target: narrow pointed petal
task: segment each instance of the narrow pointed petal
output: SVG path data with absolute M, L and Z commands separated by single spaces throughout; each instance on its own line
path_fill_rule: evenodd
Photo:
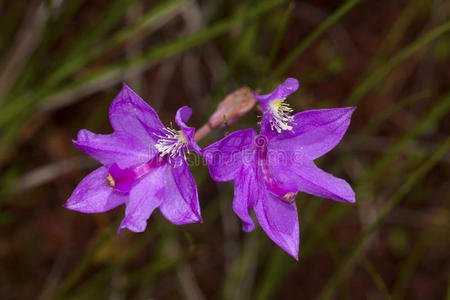
M 157 114 L 149 104 L 148 104 L 130 88 L 125 84 L 123 84 L 123 88 L 112 103 L 109 112 L 109 116 L 111 124 L 115 131 L 125 132 L 137 138 L 150 148 L 152 148 L 156 141 L 156 136 L 164 126 L 161 122 Z
M 89 174 L 80 182 L 64 206 L 69 209 L 85 213 L 101 213 L 107 211 L 125 203 L 127 196 L 124 194 L 116 192 L 106 184 L 106 178 L 108 174 L 108 169 L 104 167 L 100 167 Z
M 181 129 L 184 135 L 188 140 L 190 148 L 192 149 L 199 154 L 201 153 L 201 149 L 200 148 L 194 139 L 195 129 L 195 128 L 187 126 L 186 124 L 191 116 L 192 114 L 192 110 L 191 108 L 187 106 L 183 106 L 177 110 L 175 121 L 177 124 Z
M 100 134 L 96 134 L 84 129 L 78 132 L 78 137 L 73 142 L 76 147 L 88 154 L 106 166 L 109 166 L 116 162 L 121 168 L 125 168 L 144 163 L 152 158 L 156 153 L 155 151 L 151 151 L 146 147 L 137 139 L 135 137 L 122 132 L 116 132 L 106 135 Z
M 146 228 L 148 219 L 154 210 L 159 207 L 164 196 L 164 179 L 167 169 L 167 165 L 158 167 L 151 171 L 133 186 L 129 194 L 129 200 L 126 205 L 125 216 L 121 223 L 119 230 L 126 228 L 134 232 L 143 232 Z
M 164 217 L 174 224 L 179 225 L 198 222 L 202 222 L 198 197 L 197 187 L 194 179 L 186 162 L 183 161 L 181 165 L 173 167 L 172 169 L 167 171 L 164 177 L 164 187 L 165 191 L 163 200 L 159 208 Z
M 252 129 L 246 129 L 233 132 L 222 139 L 210 145 L 203 150 L 203 156 L 206 161 L 212 178 L 216 181 L 220 181 L 220 182 L 233 180 L 238 176 L 241 169 L 244 165 L 249 165 L 254 163 L 254 150 L 253 152 L 254 145 L 255 131 Z
M 322 170 L 315 165 L 311 160 L 310 162 L 305 162 L 301 164 L 294 164 L 287 169 L 276 171 L 280 175 L 282 171 L 288 176 L 284 176 L 284 180 L 297 184 L 298 189 L 303 192 L 311 194 L 316 196 L 330 199 L 342 202 L 346 202 L 355 203 L 355 193 L 349 184 L 344 180 L 336 177 Z
M 255 174 L 250 167 L 242 170 L 236 180 L 235 179 L 234 197 L 232 206 L 234 211 L 243 222 L 243 226 L 242 227 L 244 231 L 249 232 L 254 230 L 255 226 L 253 221 L 249 214 L 249 209 L 252 208 L 255 201 L 255 196 L 257 196 L 258 190 Z
M 354 107 L 345 107 L 347 108 L 327 109 L 323 109 L 306 111 L 296 114 L 292 123 L 293 131 L 284 131 L 278 135 L 274 135 L 270 140 L 269 145 L 269 149 L 281 151 L 290 151 L 296 155 L 296 159 L 301 160 L 313 160 L 323 155 L 331 150 L 339 143 L 346 131 L 350 123 L 351 116 L 355 109 Z
M 254 211 L 260 225 L 269 237 L 273 241 L 295 259 L 298 260 L 299 242 L 299 226 L 296 202 L 288 203 L 274 196 L 263 189 L 260 189 L 259 198 L 254 208 Z

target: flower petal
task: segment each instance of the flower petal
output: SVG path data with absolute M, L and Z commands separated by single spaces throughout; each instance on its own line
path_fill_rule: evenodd
M 99 213 L 107 211 L 125 203 L 128 195 L 122 193 L 116 192 L 105 183 L 108 173 L 108 169 L 104 167 L 100 167 L 89 174 L 80 182 L 64 206 L 69 209 L 85 213 Z
M 243 222 L 243 230 L 247 232 L 254 230 L 255 226 L 253 221 L 249 214 L 249 210 L 253 205 L 258 192 L 257 180 L 256 179 L 255 174 L 251 167 L 243 168 L 235 181 L 234 193 L 234 197 L 232 206 L 234 211 Z
M 155 208 L 159 207 L 164 196 L 164 184 L 165 176 L 167 176 L 168 164 L 161 165 L 163 166 L 157 167 L 151 171 L 133 186 L 129 194 L 129 200 L 126 205 L 125 216 L 120 225 L 119 232 L 124 228 L 126 228 L 134 232 L 144 232 L 147 225 L 147 221 Z
M 262 106 L 263 106 L 263 110 L 264 110 L 269 101 L 275 100 L 279 100 L 287 98 L 288 96 L 298 90 L 299 84 L 298 80 L 294 78 L 287 78 L 284 82 L 277 87 L 273 92 L 265 95 L 254 95 L 257 100 L 260 101 Z
M 175 118 L 175 121 L 180 128 L 187 131 L 191 131 L 194 129 L 193 128 L 186 125 L 192 114 L 192 110 L 191 108 L 187 106 L 183 106 L 177 110 Z
M 269 137 L 275 136 L 279 131 L 283 131 L 288 130 L 292 123 L 289 111 L 285 117 L 289 116 L 289 120 L 284 120 L 280 119 L 280 115 L 281 108 L 278 108 L 279 112 L 277 113 L 278 117 L 276 117 L 274 112 L 272 111 L 273 107 L 271 109 L 271 104 L 272 102 L 286 99 L 289 95 L 297 90 L 299 86 L 298 80 L 294 78 L 287 78 L 284 83 L 280 84 L 273 92 L 265 95 L 254 95 L 256 99 L 260 102 L 263 112 L 262 119 L 260 123 L 261 130 L 260 133 Z M 285 113 L 281 113 L 283 115 Z M 278 127 L 278 129 L 274 129 Z
M 123 132 L 116 132 L 106 135 L 100 134 L 96 134 L 84 129 L 78 132 L 78 137 L 73 142 L 76 147 L 88 154 L 106 166 L 109 166 L 116 162 L 121 168 L 127 168 L 136 165 L 144 163 L 151 159 L 156 153 L 156 149 L 149 149 L 142 144 L 136 137 Z
M 313 160 L 323 155 L 331 150 L 339 143 L 346 131 L 350 123 L 350 119 L 355 109 L 354 107 L 345 107 L 347 108 L 328 109 L 312 110 L 299 113 L 295 115 L 292 123 L 293 131 L 284 131 L 270 139 L 269 144 L 269 148 L 273 150 L 294 152 L 297 159 L 302 159 Z
M 229 181 L 234 179 L 238 176 L 242 166 L 250 164 L 254 162 L 254 158 L 253 143 L 255 135 L 255 131 L 252 129 L 246 129 L 233 132 L 222 139 L 210 145 L 203 150 L 203 156 L 206 161 L 212 178 L 216 181 Z
M 272 168 L 273 172 L 278 172 L 277 180 L 284 181 L 286 185 L 288 180 L 291 184 L 296 184 L 300 191 L 320 197 L 331 199 L 342 202 L 346 202 L 355 203 L 355 193 L 349 184 L 344 180 L 336 177 L 320 169 L 311 161 L 307 162 L 295 163 L 289 167 L 283 168 L 284 170 Z M 282 174 L 283 178 L 279 175 Z
M 259 195 L 257 203 L 254 207 L 254 211 L 260 225 L 269 237 L 273 241 L 284 250 L 293 257 L 298 260 L 299 240 L 299 226 L 296 202 L 288 203 L 274 196 L 269 192 L 264 189 L 259 189 Z
M 192 110 L 191 108 L 187 106 L 183 106 L 177 110 L 175 121 L 182 131 L 184 136 L 188 139 L 189 147 L 199 154 L 201 153 L 201 149 L 198 145 L 194 139 L 195 129 L 195 128 L 187 126 L 186 124 L 192 114 Z
M 125 84 L 123 84 L 123 88 L 112 103 L 109 112 L 109 116 L 111 124 L 115 131 L 125 132 L 137 138 L 152 149 L 157 139 L 156 135 L 160 133 L 160 130 L 164 127 L 155 111 L 139 96 L 130 88 Z
M 171 168 L 164 177 L 164 187 L 165 191 L 163 200 L 159 208 L 164 217 L 174 224 L 179 225 L 198 222 L 202 222 L 198 197 L 197 186 L 187 163 L 183 161 L 181 165 Z

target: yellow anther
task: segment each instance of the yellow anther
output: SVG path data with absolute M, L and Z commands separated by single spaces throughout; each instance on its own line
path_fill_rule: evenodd
M 107 178 L 106 179 L 106 184 L 111 187 L 115 187 L 115 181 L 111 175 L 112 174 L 108 174 Z
M 285 101 L 285 99 L 280 99 L 271 102 L 269 106 L 269 110 L 273 118 L 270 121 L 271 129 L 273 130 L 275 129 L 279 134 L 283 130 L 292 130 L 293 127 L 288 124 L 293 121 L 293 117 L 291 114 L 293 110 Z
M 183 131 L 178 131 L 171 128 L 165 128 L 165 135 L 160 136 L 155 147 L 160 153 L 160 157 L 167 155 L 171 158 L 175 158 L 181 155 L 185 156 L 185 151 L 186 153 L 188 147 L 188 143 L 186 138 L 182 132 Z

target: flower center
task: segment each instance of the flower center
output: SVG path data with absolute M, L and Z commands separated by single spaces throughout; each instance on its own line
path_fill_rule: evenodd
M 186 160 L 186 153 L 188 150 L 188 143 L 186 138 L 182 132 L 175 130 L 171 128 L 164 128 L 165 133 L 158 136 L 159 138 L 155 146 L 160 153 L 160 157 L 164 157 L 166 154 L 170 159 L 174 159 L 182 155 Z
M 276 100 L 271 102 L 269 106 L 269 110 L 273 118 L 270 121 L 271 129 L 273 130 L 275 129 L 279 134 L 283 130 L 292 130 L 292 126 L 288 124 L 293 120 L 293 116 L 291 114 L 293 110 L 289 105 L 289 104 L 285 102 L 285 99 Z
M 150 172 L 153 168 L 160 166 L 162 162 L 162 158 L 156 156 L 146 163 L 140 165 L 132 168 L 122 169 L 116 164 L 111 165 L 109 169 L 109 173 L 106 179 L 106 184 L 111 187 L 121 192 L 129 192 L 134 182 Z
M 269 168 L 268 161 L 268 153 L 267 148 L 263 147 L 265 148 L 260 149 L 258 154 L 262 173 L 263 178 L 267 188 L 269 191 L 280 199 L 291 204 L 295 199 L 297 192 L 293 191 L 292 187 L 288 186 L 289 185 L 282 184 L 275 179 L 272 174 Z

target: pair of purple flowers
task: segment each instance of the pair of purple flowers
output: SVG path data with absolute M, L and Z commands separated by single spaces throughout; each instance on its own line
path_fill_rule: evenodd
M 147 221 L 154 209 L 158 208 L 166 219 L 178 225 L 202 221 L 196 184 L 186 160 L 186 151 L 193 150 L 206 160 L 212 178 L 216 181 L 235 181 L 233 209 L 243 222 L 243 231 L 252 231 L 255 226 L 248 210 L 253 209 L 260 226 L 273 241 L 297 260 L 299 245 L 299 227 L 295 196 L 299 191 L 339 201 L 355 202 L 355 194 L 347 182 L 319 169 L 313 161 L 335 147 L 344 135 L 349 125 L 354 107 L 312 110 L 292 115 L 292 110 L 285 101 L 286 97 L 298 89 L 297 79 L 289 78 L 271 93 L 255 97 L 261 104 L 263 112 L 259 136 L 253 129 L 238 130 L 201 150 L 194 138 L 195 129 L 186 125 L 193 111 L 188 107 L 182 107 L 177 111 L 175 121 L 181 130 L 164 127 L 155 111 L 125 84 L 110 107 L 109 116 L 114 132 L 108 135 L 94 134 L 87 130 L 81 130 L 74 145 L 103 164 L 82 180 L 66 203 L 66 208 L 86 213 L 101 213 L 125 203 L 126 209 L 119 231 L 124 227 L 137 233 L 145 230 Z

